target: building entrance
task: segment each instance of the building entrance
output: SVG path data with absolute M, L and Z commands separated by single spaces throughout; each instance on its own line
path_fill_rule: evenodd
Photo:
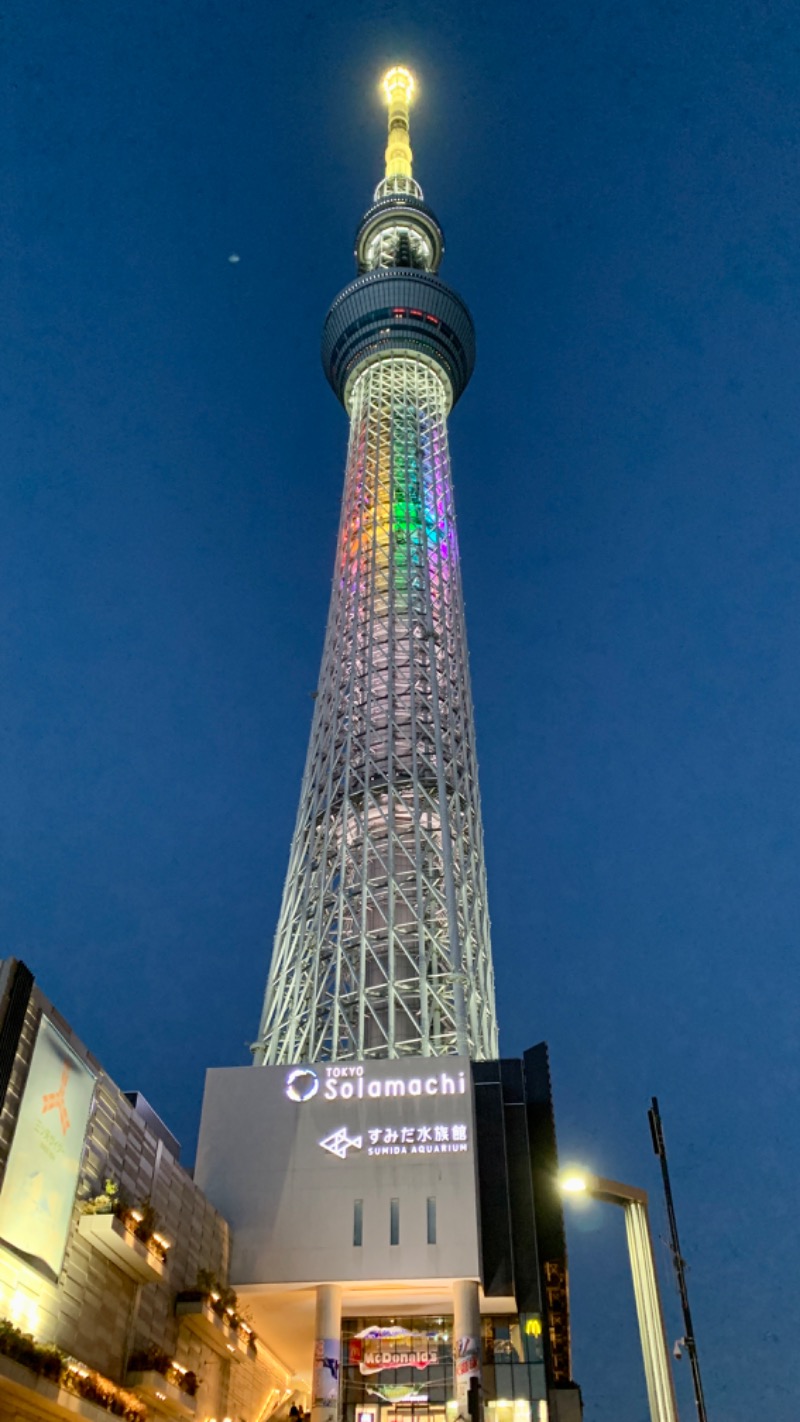
M 382 1404 L 371 1422 L 447 1422 L 446 1408 L 439 1404 L 414 1403 L 416 1404 Z M 370 1422 L 369 1410 L 365 1409 L 366 1415 L 363 1422 Z
M 342 1385 L 343 1422 L 448 1422 L 448 1402 L 453 1398 L 452 1322 L 450 1318 L 395 1317 L 383 1319 L 344 1319 L 342 1326 Z

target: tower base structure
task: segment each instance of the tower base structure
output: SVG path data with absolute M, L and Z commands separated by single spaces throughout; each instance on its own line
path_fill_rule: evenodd
M 474 1062 L 457 1055 L 208 1071 L 194 1179 L 232 1226 L 231 1280 L 257 1331 L 297 1377 L 306 1378 L 314 1422 L 453 1422 L 456 1418 L 503 1422 L 579 1422 L 580 1392 L 571 1380 L 567 1269 L 547 1047 L 542 1043 L 517 1060 Z

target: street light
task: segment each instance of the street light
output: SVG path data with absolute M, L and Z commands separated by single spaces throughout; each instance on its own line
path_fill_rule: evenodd
M 623 1207 L 650 1412 L 651 1422 L 679 1422 L 657 1279 L 648 1212 L 647 1191 L 596 1176 L 584 1171 L 570 1170 L 559 1178 L 560 1189 L 567 1195 L 583 1195 Z

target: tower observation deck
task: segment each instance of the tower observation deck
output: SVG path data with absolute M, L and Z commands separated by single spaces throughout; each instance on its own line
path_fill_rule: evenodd
M 357 277 L 336 297 L 325 321 L 321 353 L 327 378 L 351 418 L 345 484 L 331 602 L 306 766 L 254 1060 L 258 1065 L 458 1053 L 478 1060 L 497 1057 L 497 1032 L 475 740 L 446 418 L 471 378 L 475 355 L 473 322 L 464 301 L 437 276 L 444 249 L 443 233 L 413 176 L 408 114 L 415 84 L 409 71 L 396 66 L 382 80 L 390 114 L 385 172 L 356 235 Z

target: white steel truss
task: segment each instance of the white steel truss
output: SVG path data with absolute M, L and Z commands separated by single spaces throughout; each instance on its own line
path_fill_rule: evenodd
M 350 438 L 335 576 L 309 749 L 255 1058 L 266 1063 L 463 1053 L 477 1059 L 497 1057 L 497 1035 L 474 729 L 446 423 L 448 392 L 438 371 L 410 354 L 389 354 L 364 368 L 352 388 Z

